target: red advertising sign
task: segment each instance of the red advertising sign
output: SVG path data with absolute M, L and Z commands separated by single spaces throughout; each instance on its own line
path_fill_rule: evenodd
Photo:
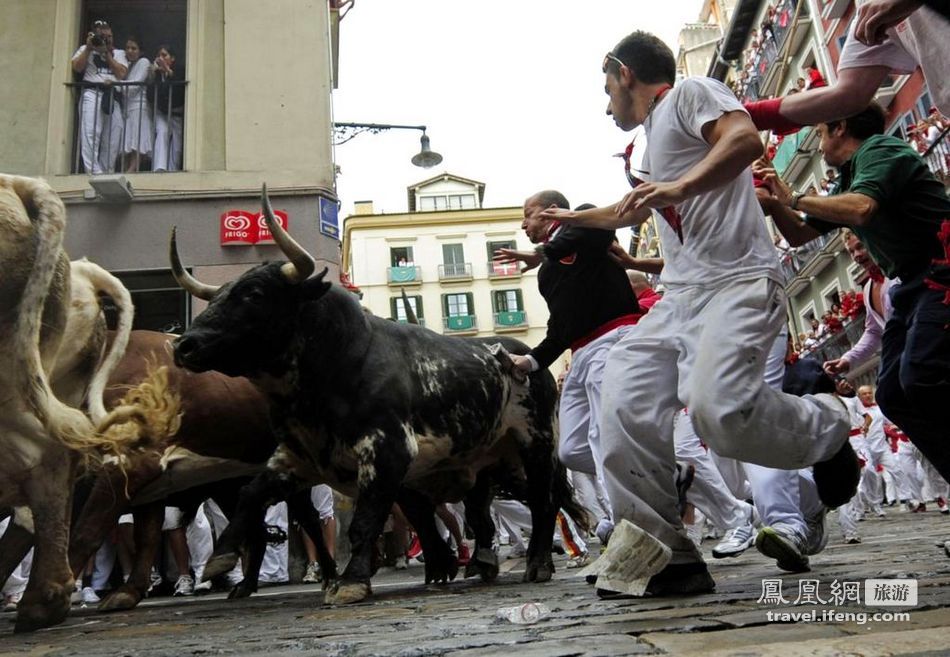
M 225 246 L 238 246 L 258 244 L 274 244 L 273 237 L 262 214 L 258 212 L 254 213 L 241 210 L 228 210 L 220 215 L 220 245 Z M 275 216 L 285 230 L 289 229 L 288 214 L 280 210 L 275 210 Z

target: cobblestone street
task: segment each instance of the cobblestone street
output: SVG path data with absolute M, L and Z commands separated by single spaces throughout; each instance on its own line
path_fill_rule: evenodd
M 298 655 L 422 657 L 432 655 L 472 656 L 517 654 L 521 657 L 584 655 L 702 655 L 706 657 L 769 655 L 950 655 L 950 561 L 937 543 L 950 537 L 950 520 L 935 511 L 914 515 L 891 508 L 884 519 L 872 518 L 859 524 L 864 541 L 858 545 L 843 545 L 834 513 L 827 518 L 831 540 L 827 550 L 812 559 L 811 574 L 784 575 L 753 548 L 737 559 L 710 562 L 718 592 L 689 598 L 600 601 L 576 571 L 563 569 L 564 557 L 556 557 L 559 569 L 552 583 L 526 586 L 520 582 L 523 559 L 503 560 L 500 581 L 488 586 L 472 580 L 441 586 L 423 586 L 421 565 L 413 564 L 408 571 L 382 570 L 374 580 L 373 601 L 344 608 L 323 607 L 316 585 L 270 586 L 248 600 L 228 602 L 222 594 L 149 600 L 132 612 L 103 615 L 92 609 L 74 609 L 64 625 L 27 635 L 12 635 L 12 613 L 1 616 L 0 657 L 31 655 L 65 656 L 254 655 Z M 913 578 L 919 582 L 917 607 L 866 607 L 862 580 L 873 578 Z M 820 617 L 825 609 L 863 613 L 910 611 L 910 621 L 843 620 L 789 623 L 769 622 L 767 613 L 814 611 Z M 799 594 L 799 580 L 819 580 L 818 596 L 828 603 L 833 580 L 862 583 L 860 603 L 792 606 Z M 552 614 L 532 625 L 517 625 L 496 618 L 497 609 L 532 601 L 547 604 Z M 789 604 L 770 605 L 758 602 L 763 593 L 763 579 L 783 578 L 782 591 Z

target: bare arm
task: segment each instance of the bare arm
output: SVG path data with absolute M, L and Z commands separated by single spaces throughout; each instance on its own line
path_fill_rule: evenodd
M 652 208 L 662 208 L 675 205 L 687 199 L 722 186 L 733 180 L 763 154 L 763 146 L 754 124 L 745 111 L 733 111 L 722 115 L 717 120 L 706 123 L 702 128 L 703 137 L 711 147 L 710 151 L 678 181 L 643 183 L 627 195 L 618 209 L 621 216 L 631 209 Z
M 665 261 L 661 258 L 638 258 L 631 255 L 622 247 L 618 243 L 614 242 L 610 247 L 608 251 L 608 256 L 624 269 L 635 270 L 653 274 L 661 274 Z
M 87 66 L 89 58 L 94 49 L 91 43 L 92 33 L 90 32 L 87 36 L 85 47 L 74 56 L 71 61 L 72 68 L 75 73 L 82 74 Z
M 782 235 L 792 247 L 798 247 L 811 241 L 820 236 L 819 231 L 807 225 L 795 211 L 779 202 L 774 198 L 767 201 L 760 201 L 765 212 L 771 215 L 776 226 Z
M 877 212 L 880 204 L 874 199 L 858 192 L 847 192 L 830 196 L 807 195 L 799 198 L 796 209 L 814 217 L 838 224 L 854 226 L 865 226 Z M 787 206 L 792 203 L 793 197 L 790 187 L 771 169 L 761 169 L 760 173 L 772 192 L 773 197 L 782 205 Z
M 543 218 L 556 220 L 568 225 L 572 225 L 611 230 L 627 226 L 639 225 L 648 219 L 651 213 L 649 208 L 632 209 L 622 214 L 618 213 L 619 203 L 613 205 L 578 211 L 555 208 L 546 209 L 540 214 Z

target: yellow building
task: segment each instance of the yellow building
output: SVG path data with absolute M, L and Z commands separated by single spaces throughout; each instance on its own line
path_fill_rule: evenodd
M 376 315 L 406 322 L 401 296 L 404 290 L 417 317 L 428 329 L 448 335 L 481 336 L 508 334 L 534 347 L 545 337 L 548 314 L 546 304 L 537 289 L 537 269 L 522 274 L 518 266 L 493 264 L 490 257 L 496 249 L 505 247 L 526 250 L 533 248 L 521 229 L 522 207 L 481 208 L 485 184 L 446 173 L 408 187 L 408 213 L 374 214 L 371 202 L 356 203 L 356 213 L 345 220 L 343 231 L 343 268 L 363 293 L 363 304 Z M 567 353 L 549 368 L 556 375 L 563 370 L 568 359 Z
M 264 260 L 281 258 L 275 246 L 257 236 L 255 221 L 262 183 L 267 182 L 275 208 L 286 213 L 291 233 L 336 274 L 339 260 L 331 106 L 341 2 L 331 0 L 176 0 L 119 2 L 112 0 L 4 0 L 0 37 L 3 44 L 5 101 L 0 108 L 0 172 L 45 177 L 65 200 L 69 216 L 66 246 L 72 258 L 86 256 L 117 274 L 134 293 L 139 327 L 160 328 L 187 325 L 194 310 L 168 274 L 167 246 L 170 228 L 177 224 L 183 260 L 208 283 L 219 283 Z M 160 43 L 175 51 L 176 82 L 183 90 L 181 156 L 175 171 L 154 172 L 146 159 L 141 171 L 129 171 L 129 161 L 98 146 L 105 175 L 92 175 L 81 155 L 82 76 L 73 72 L 70 60 L 99 18 L 111 23 L 116 49 L 123 49 L 131 34 L 140 39 L 144 55 L 153 61 Z M 143 94 L 142 109 L 150 114 L 157 111 L 156 93 Z M 228 239 L 226 230 L 236 231 L 248 239 Z M 114 110 L 117 116 L 129 112 L 128 102 Z

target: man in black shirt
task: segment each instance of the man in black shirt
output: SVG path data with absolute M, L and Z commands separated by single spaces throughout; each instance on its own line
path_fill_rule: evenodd
M 516 366 L 526 373 L 548 367 L 569 347 L 572 351 L 572 361 L 562 389 L 559 415 L 560 429 L 559 458 L 570 469 L 595 475 L 602 481 L 602 459 L 599 436 L 600 386 L 608 351 L 640 317 L 640 309 L 624 271 L 609 258 L 608 249 L 615 237 L 613 230 L 563 226 L 558 222 L 540 217 L 542 211 L 552 207 L 570 209 L 567 200 L 560 192 L 550 190 L 537 193 L 525 201 L 522 228 L 532 243 L 539 245 L 535 251 L 498 250 L 496 257 L 497 262 L 526 262 L 526 271 L 539 265 L 538 284 L 550 312 L 546 337 L 525 356 L 512 356 Z

